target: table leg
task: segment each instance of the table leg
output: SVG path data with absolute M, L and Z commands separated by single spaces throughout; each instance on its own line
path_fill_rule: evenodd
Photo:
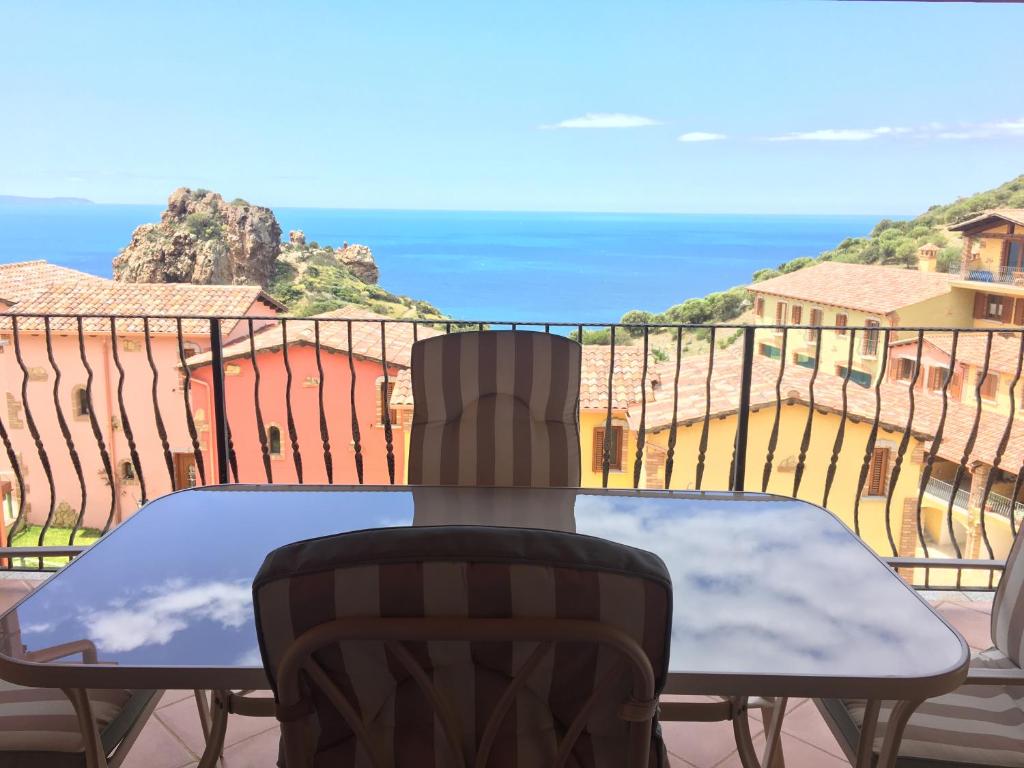
M 102 747 L 102 743 L 92 711 L 87 691 L 83 689 L 62 689 L 74 708 L 83 740 L 86 768 L 107 768 L 107 761 L 105 752 Z
M 910 718 L 915 710 L 923 702 L 906 700 L 897 702 L 890 715 L 887 723 L 885 737 L 876 766 L 880 768 L 893 768 L 897 760 L 903 733 Z
M 228 716 L 227 700 L 229 693 L 225 691 L 211 691 L 209 730 L 204 753 L 197 768 L 215 768 L 222 755 Z M 197 691 L 197 700 L 202 698 L 205 704 L 205 697 Z
M 780 697 L 774 699 L 769 718 L 765 724 L 765 734 L 766 742 L 761 765 L 765 768 L 784 768 L 784 761 L 781 743 L 781 730 L 786 708 L 788 703 L 788 698 Z
M 881 702 L 877 700 L 867 700 L 865 704 L 865 711 L 861 728 L 857 752 L 857 757 L 855 768 L 872 768 L 873 760 L 873 747 L 880 709 Z

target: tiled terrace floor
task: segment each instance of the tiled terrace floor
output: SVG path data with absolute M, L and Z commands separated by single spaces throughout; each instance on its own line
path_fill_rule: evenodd
M 193 693 L 186 691 L 168 691 L 125 762 L 123 768 L 183 768 L 196 765 L 203 743 Z M 812 702 L 805 700 L 791 701 L 784 722 L 783 747 L 787 768 L 836 768 L 847 765 L 839 747 Z M 740 765 L 735 751 L 731 725 L 727 723 L 664 723 L 663 728 L 673 768 L 733 768 Z M 271 768 L 276 765 L 278 738 L 276 723 L 271 719 L 236 717 L 230 718 L 224 755 L 226 768 Z M 927 597 L 963 635 L 973 649 L 989 648 L 989 618 L 991 594 L 929 593 Z M 34 583 L 5 579 L 0 582 L 0 611 L 4 610 Z M 759 717 L 755 714 L 754 732 L 760 734 Z

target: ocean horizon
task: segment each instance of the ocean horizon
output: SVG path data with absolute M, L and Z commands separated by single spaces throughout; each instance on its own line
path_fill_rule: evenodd
M 370 246 L 381 272 L 380 285 L 391 292 L 428 301 L 452 317 L 469 320 L 579 322 L 613 322 L 633 308 L 657 312 L 690 298 L 748 283 L 753 271 L 833 248 L 846 238 L 867 235 L 882 215 L 802 215 L 579 213 L 377 210 L 311 208 L 275 208 L 285 239 L 289 230 L 302 229 L 308 240 L 339 247 L 345 242 Z M 163 205 L 74 204 L 39 202 L 32 205 L 0 205 L 0 263 L 40 259 L 110 278 L 112 258 L 127 244 L 136 225 L 159 221 Z

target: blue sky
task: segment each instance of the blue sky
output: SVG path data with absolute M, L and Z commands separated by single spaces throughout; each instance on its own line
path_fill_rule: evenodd
M 271 206 L 686 212 L 908 213 L 998 184 L 1024 171 L 1024 99 L 1020 52 L 1008 31 L 1024 29 L 1024 7 L 1007 5 L 833 2 L 679 2 L 575 0 L 499 2 L 287 2 L 63 3 L 0 1 L 0 194 L 85 196 L 100 202 L 160 202 L 179 185 L 202 186 Z

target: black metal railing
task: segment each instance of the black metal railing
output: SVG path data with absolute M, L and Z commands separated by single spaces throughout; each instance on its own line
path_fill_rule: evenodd
M 2 563 L 9 568 L 54 568 L 156 496 L 190 485 L 234 482 L 384 484 L 404 483 L 405 439 L 413 407 L 408 380 L 410 346 L 427 335 L 505 328 L 573 335 L 584 345 L 584 395 L 581 402 L 584 485 L 628 488 L 757 491 L 799 498 L 828 507 L 916 584 L 933 588 L 991 588 L 1018 527 L 1024 444 L 1014 430 L 1024 353 L 1024 330 L 828 326 L 621 324 L 384 319 L 337 315 L 313 318 L 30 315 L 0 315 L 0 333 L 14 354 L 0 354 L 7 407 L 0 403 L 0 476 L 11 488 Z M 864 356 L 864 340 L 874 339 L 875 355 Z

